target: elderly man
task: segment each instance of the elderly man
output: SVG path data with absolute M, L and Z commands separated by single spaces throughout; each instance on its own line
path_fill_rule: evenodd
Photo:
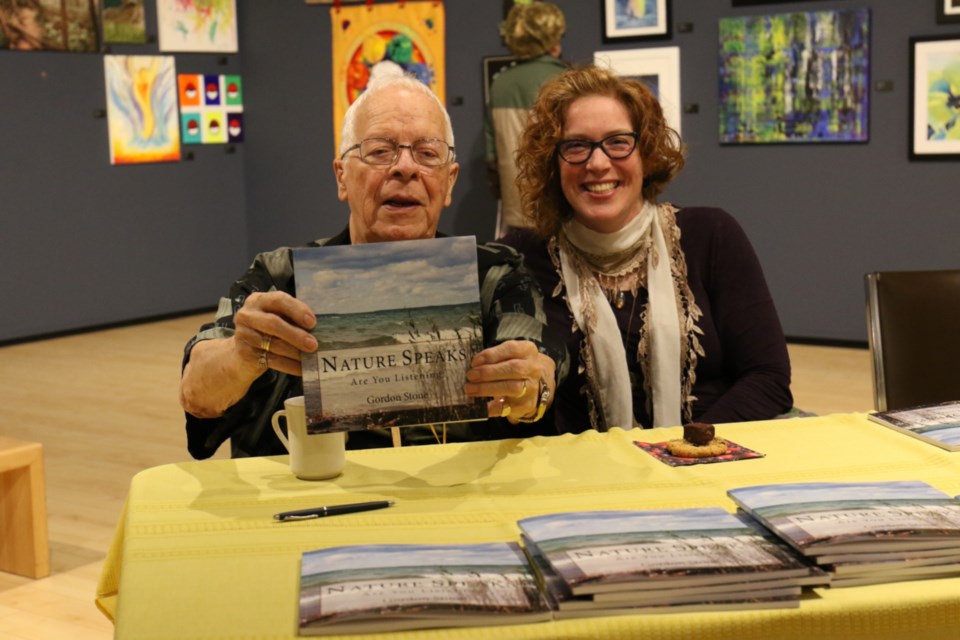
M 234 457 L 285 453 L 268 422 L 285 398 L 302 394 L 300 352 L 314 352 L 319 345 L 309 331 L 315 324 L 314 312 L 295 297 L 291 251 L 283 248 L 257 256 L 245 275 L 232 286 L 229 297 L 221 299 L 215 322 L 204 326 L 186 345 L 180 391 L 181 404 L 187 415 L 188 450 L 196 458 L 207 458 L 229 437 Z M 349 203 L 349 226 L 338 235 L 306 246 L 339 245 L 436 237 L 441 210 L 449 204 L 460 166 L 455 161 L 452 126 L 447 112 L 429 88 L 410 77 L 394 76 L 375 79 L 346 113 L 341 139 L 341 155 L 333 162 L 340 200 Z M 477 246 L 485 347 L 473 360 L 463 388 L 470 397 L 489 397 L 488 410 L 491 416 L 507 415 L 510 423 L 464 423 L 451 430 L 450 439 L 475 439 L 528 435 L 537 425 L 518 425 L 538 419 L 554 393 L 557 377 L 566 364 L 566 349 L 546 332 L 539 288 L 523 268 L 519 255 L 503 245 Z M 348 445 L 353 448 L 390 446 L 390 436 L 383 430 L 352 432 Z M 410 426 L 400 430 L 406 444 L 435 442 L 430 429 Z M 536 393 L 541 380 L 545 381 L 549 395 Z

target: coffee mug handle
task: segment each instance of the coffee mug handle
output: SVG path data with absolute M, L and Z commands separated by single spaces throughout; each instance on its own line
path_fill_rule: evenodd
M 273 415 L 271 419 L 271 423 L 274 431 L 289 453 L 290 447 L 288 439 L 283 433 L 279 425 L 279 419 L 282 415 L 286 419 L 286 410 L 278 410 Z

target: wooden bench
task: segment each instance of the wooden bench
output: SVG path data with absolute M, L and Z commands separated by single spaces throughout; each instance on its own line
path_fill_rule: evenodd
M 49 575 L 50 569 L 42 444 L 0 436 L 0 570 L 33 578 L 41 578 Z

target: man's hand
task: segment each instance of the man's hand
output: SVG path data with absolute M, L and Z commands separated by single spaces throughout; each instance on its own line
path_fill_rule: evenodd
M 292 375 L 301 376 L 300 351 L 313 352 L 318 348 L 316 340 L 308 331 L 316 324 L 315 316 L 307 305 L 286 293 L 281 292 L 251 293 L 234 317 L 235 332 L 231 338 L 199 341 L 193 348 L 181 379 L 180 402 L 184 410 L 199 418 L 215 418 L 221 415 L 244 396 L 252 383 L 269 368 Z
M 260 369 L 257 377 L 267 368 L 298 376 L 302 375 L 300 356 L 300 351 L 313 352 L 318 348 L 316 339 L 308 331 L 316 325 L 316 319 L 310 308 L 303 302 L 286 293 L 280 292 L 252 293 L 235 315 L 234 351 L 238 359 L 249 367 Z
M 507 417 L 511 424 L 534 419 L 538 414 L 539 395 L 538 391 L 542 379 L 549 393 L 547 407 L 552 401 L 555 390 L 555 363 L 551 358 L 540 353 L 533 342 L 514 340 L 483 350 L 474 357 L 467 373 L 467 382 L 463 389 L 469 397 L 493 397 L 488 404 L 488 414 L 492 417 Z

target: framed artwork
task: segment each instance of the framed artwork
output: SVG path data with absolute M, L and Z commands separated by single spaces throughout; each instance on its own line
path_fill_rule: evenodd
M 607 43 L 654 38 L 668 38 L 671 32 L 669 16 L 670 8 L 670 0 L 603 0 L 603 42 Z
M 100 45 L 98 36 L 99 14 L 99 0 L 36 0 L 24 1 L 0 0 L 0 49 L 21 51 L 98 52 Z
M 142 44 L 147 42 L 143 0 L 102 0 L 103 7 L 102 14 L 102 35 L 105 43 L 127 43 Z
M 110 155 L 112 165 L 177 161 L 181 158 L 177 108 L 177 83 L 173 56 L 140 56 L 106 55 L 104 61 Z
M 177 0 L 156 0 L 160 52 L 216 52 L 233 53 L 238 51 L 236 8 L 236 0 L 207 0 L 200 2 Z
M 638 80 L 647 85 L 660 102 L 668 125 L 679 133 L 681 132 L 680 71 L 680 47 L 662 47 L 630 50 L 594 52 L 594 64 L 610 68 L 619 76 Z
M 941 24 L 954 23 L 960 23 L 960 0 L 936 0 L 937 6 L 937 22 Z
M 243 114 L 243 85 L 241 75 L 232 75 L 178 74 L 177 79 L 179 93 L 180 115 L 180 135 L 183 144 L 209 144 L 242 142 L 244 129 Z
M 960 159 L 960 36 L 948 36 L 911 38 L 910 43 L 912 100 L 910 106 L 911 128 L 910 159 Z
M 487 56 L 482 58 L 483 90 L 484 105 L 489 105 L 490 99 L 490 88 L 494 78 L 503 70 L 515 65 L 519 59 L 512 56 L 499 55 L 501 56 Z
M 386 67 L 397 66 L 430 87 L 438 98 L 445 103 L 445 15 L 443 2 L 412 2 L 346 6 L 330 10 L 332 33 L 332 57 L 334 136 L 335 149 L 339 149 L 342 124 L 347 109 L 365 90 L 371 77 Z
M 869 8 L 721 18 L 719 28 L 719 141 L 724 144 L 802 143 L 860 143 L 868 141 L 869 63 Z

